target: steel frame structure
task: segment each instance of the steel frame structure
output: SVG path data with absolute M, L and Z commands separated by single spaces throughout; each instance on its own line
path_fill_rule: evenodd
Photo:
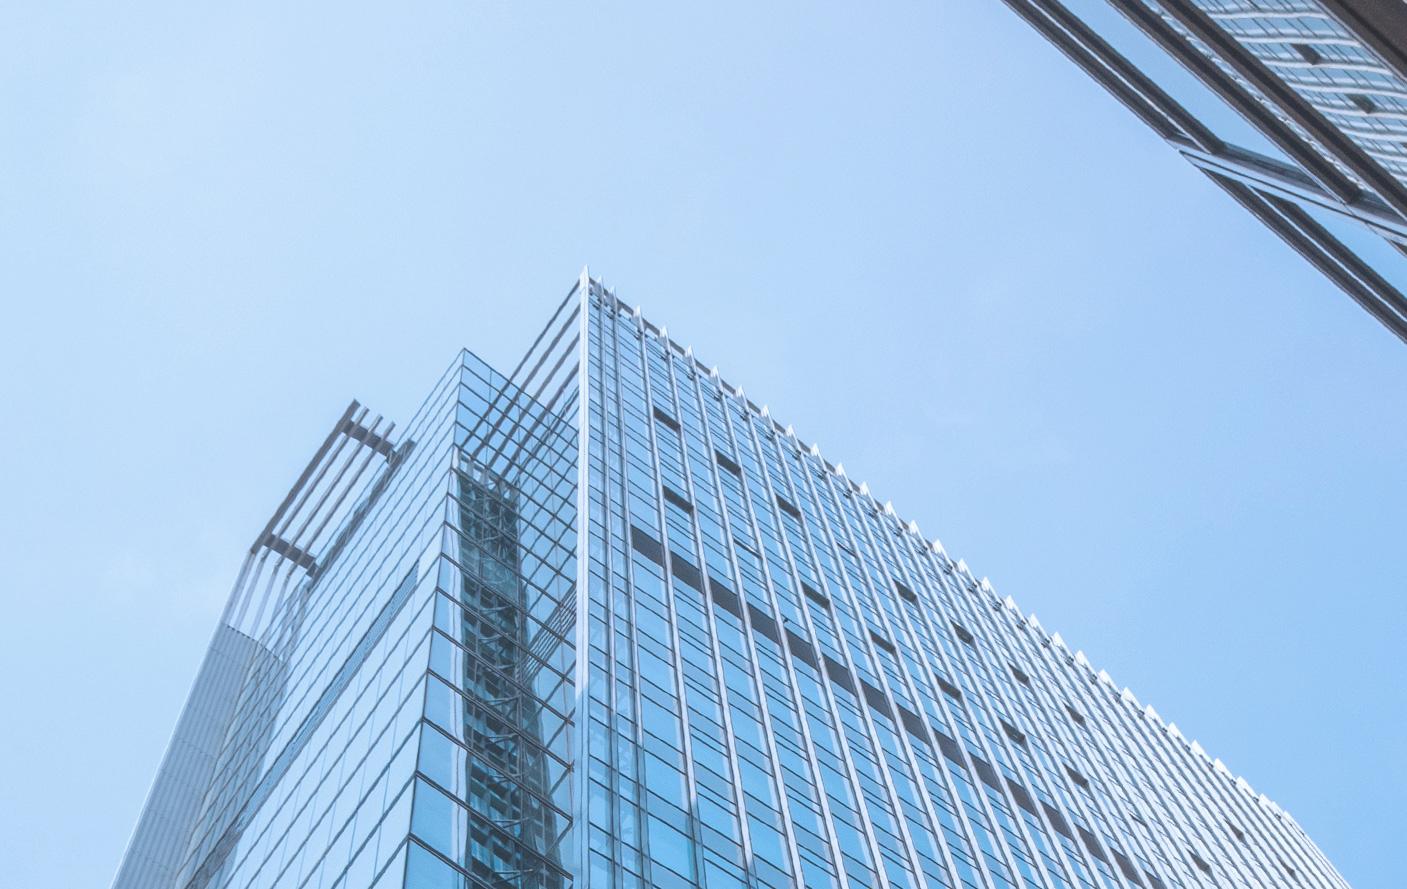
M 1301 254 L 1395 335 L 1407 343 L 1407 297 L 1313 217 L 1308 208 L 1326 211 L 1363 226 L 1407 256 L 1407 187 L 1191 0 L 1106 0 L 1293 161 L 1286 163 L 1225 141 L 1059 0 L 1003 0 L 1010 7 L 1192 163 Z M 1306 0 L 1347 30 L 1388 69 L 1407 81 L 1407 4 L 1374 0 Z

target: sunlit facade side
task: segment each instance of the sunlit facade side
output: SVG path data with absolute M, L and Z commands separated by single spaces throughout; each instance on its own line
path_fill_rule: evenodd
M 466 353 L 399 437 L 350 411 L 257 543 L 202 671 L 117 879 L 117 889 L 536 889 L 810 887 L 833 889 L 1347 886 L 1292 818 L 1015 607 L 730 384 L 584 273 L 523 361 L 505 378 Z M 338 477 L 337 443 L 371 466 L 321 535 L 311 534 L 326 508 L 310 492 Z
M 1004 0 L 1010 6 L 1183 155 L 1306 258 L 1394 334 L 1407 341 L 1407 158 L 1407 5 L 1399 0 Z

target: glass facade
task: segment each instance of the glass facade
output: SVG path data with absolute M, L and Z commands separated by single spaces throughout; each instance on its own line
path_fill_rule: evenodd
M 506 378 L 465 352 L 400 436 L 350 410 L 252 549 L 117 877 L 117 889 L 559 889 L 592 887 L 1063 889 L 1347 885 L 1290 816 L 1229 771 L 954 559 L 668 337 L 584 273 L 524 359 Z
M 1407 252 L 1407 5 L 1398 0 L 1003 0 L 1193 164 L 1302 255 L 1396 336 L 1407 342 L 1407 269 L 1401 255 Z

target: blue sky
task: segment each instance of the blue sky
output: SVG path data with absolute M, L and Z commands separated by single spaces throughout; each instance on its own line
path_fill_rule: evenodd
M 244 550 L 351 397 L 404 421 L 461 345 L 509 368 L 584 264 L 852 473 L 1201 743 L 1290 811 L 1356 887 L 1393 885 L 1399 878 L 1407 707 L 1401 693 L 1407 522 L 1407 350 L 994 0 L 870 4 L 716 3 L 688 11 L 645 4 L 442 3 L 8 4 L 0 34 L 0 298 L 4 583 L 0 645 L 3 883 L 18 886 L 104 886 L 110 880 Z

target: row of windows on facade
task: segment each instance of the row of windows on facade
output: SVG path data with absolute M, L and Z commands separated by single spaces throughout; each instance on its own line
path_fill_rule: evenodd
M 976 771 L 982 782 L 997 790 L 1009 792 L 1019 806 L 1033 815 L 1039 812 L 1027 788 L 1007 777 L 1005 787 L 993 766 L 975 755 L 967 759 L 957 741 L 938 729 L 930 728 L 920 715 L 901 706 L 891 707 L 882 690 L 863 679 L 858 680 L 840 661 L 828 654 L 817 655 L 814 647 L 791 629 L 779 630 L 776 621 L 749 603 L 746 616 L 752 631 L 787 649 L 793 656 L 857 698 L 862 697 L 871 709 L 890 720 L 896 720 L 915 738 L 929 747 L 936 745 L 945 757 L 962 766 Z M 706 586 L 715 604 L 742 621 L 742 607 L 737 595 L 710 576 L 705 584 L 698 569 L 671 551 L 668 566 L 677 579 L 700 590 Z M 664 547 L 644 531 L 632 527 L 631 542 L 637 551 L 663 567 L 665 563 Z M 1137 885 L 1163 889 L 1163 882 L 1151 873 L 1140 875 L 1124 852 L 1112 848 L 1114 859 L 1125 876 Z M 1107 863 L 1110 859 L 1092 832 L 1082 826 L 1074 825 L 1089 853 Z M 1046 803 L 1041 805 L 1051 825 L 1067 838 L 1075 839 L 1070 826 L 1058 810 Z M 1026 735 L 1003 720 L 1002 726 L 1015 743 L 1026 744 Z M 975 644 L 975 637 L 959 624 L 952 623 L 954 633 L 966 644 Z M 1065 766 L 1076 784 L 1088 790 L 1088 780 L 1071 766 Z M 943 692 L 961 702 L 961 690 L 940 679 Z M 874 643 L 893 653 L 894 645 L 871 630 Z M 804 588 L 805 592 L 829 606 L 829 600 L 816 591 Z M 915 594 L 905 586 L 899 593 L 908 601 L 917 601 Z M 1070 715 L 1082 725 L 1085 719 L 1067 704 Z
M 794 655 L 816 667 L 809 644 L 788 630 L 788 643 Z M 684 495 L 664 483 L 662 487 L 666 501 L 685 512 L 693 513 L 693 506 Z M 771 619 L 750 607 L 756 630 L 759 626 L 766 635 L 775 635 L 775 624 Z M 681 431 L 677 420 L 656 406 L 653 411 L 655 421 L 677 433 Z M 776 505 L 781 512 L 795 519 L 801 519 L 800 510 L 782 495 L 776 495 Z M 735 460 L 715 450 L 715 460 L 722 468 L 735 475 L 741 476 L 741 469 Z M 687 563 L 676 559 L 676 571 L 684 573 L 686 581 L 698 586 L 697 570 Z M 887 705 L 882 704 L 883 696 L 872 686 L 862 681 L 867 700 L 887 710 Z M 825 607 L 829 607 L 829 599 L 803 582 L 802 591 L 812 600 Z M 900 597 L 912 604 L 918 599 L 913 591 L 901 583 L 896 583 L 896 591 Z M 874 634 L 875 645 L 893 655 L 895 651 L 894 646 L 878 634 Z M 954 623 L 954 633 L 963 641 L 971 645 L 974 641 L 970 632 Z M 900 707 L 901 718 L 911 727 L 917 723 L 918 716 Z M 1084 718 L 1068 702 L 1065 707 L 1070 716 L 1077 724 L 1084 725 Z M 1013 666 L 1013 672 L 1029 686 L 1029 677 Z M 828 673 L 833 663 L 840 672 L 845 669 L 836 662 L 827 658 Z M 732 594 L 724 586 L 722 595 L 725 606 Z M 637 540 L 653 540 L 649 536 L 640 531 Z M 853 685 L 844 679 L 840 682 L 853 692 Z M 1082 778 L 1075 783 L 1086 788 L 1088 784 Z M 939 679 L 946 691 L 953 687 Z M 663 550 L 657 542 L 648 548 Z M 657 562 L 662 557 L 655 555 Z
M 788 646 L 794 655 L 815 667 L 814 653 L 809 644 L 788 629 Z M 749 605 L 754 628 L 777 641 L 774 621 Z M 827 656 L 826 665 L 828 674 L 853 693 L 854 686 L 843 666 Z M 663 547 L 635 528 L 637 547 L 652 552 L 651 557 L 662 563 Z M 873 686 L 861 680 L 867 701 L 892 717 L 881 693 Z M 694 509 L 685 496 L 667 485 L 662 485 L 665 498 L 679 508 L 691 513 Z M 675 569 L 685 581 L 700 586 L 697 568 L 675 557 Z M 727 455 L 715 451 L 716 462 L 730 473 L 741 476 L 741 467 Z M 800 510 L 781 495 L 776 495 L 777 507 L 786 514 L 800 520 Z M 823 607 L 830 608 L 829 599 L 803 582 L 802 590 L 810 599 Z M 657 407 L 653 411 L 656 420 L 676 432 L 681 431 L 678 422 Z M 912 604 L 918 603 L 916 594 L 902 582 L 895 581 L 895 590 L 900 598 Z M 901 707 L 900 718 L 911 731 L 922 725 L 917 715 Z M 735 596 L 724 587 L 714 586 L 715 600 L 727 607 Z M 953 632 L 963 643 L 974 644 L 974 636 L 959 624 L 952 623 Z M 892 643 L 872 631 L 872 639 L 877 646 L 892 655 L 896 653 Z M 1026 736 L 1003 720 L 1002 725 L 1014 742 L 1024 744 Z M 1067 702 L 1064 706 L 1073 723 L 1083 726 L 1086 719 Z M 1088 780 L 1067 765 L 1068 772 L 1077 785 L 1088 790 Z M 1029 675 L 1012 665 L 1013 676 L 1024 685 L 1030 686 Z M 962 693 L 939 678 L 944 691 L 957 697 Z M 1244 839 L 1244 832 L 1230 824 L 1236 837 Z M 1294 869 L 1280 861 L 1288 874 L 1295 875 Z M 1204 860 L 1192 852 L 1194 862 Z M 730 610 L 739 615 L 734 601 Z M 915 735 L 923 738 L 921 727 Z
M 674 508 L 686 513 L 692 513 L 693 509 L 686 496 L 676 490 L 671 490 L 667 483 L 664 487 L 664 494 L 666 502 Z M 714 456 L 718 465 L 732 475 L 741 476 L 741 469 L 736 460 L 716 450 Z M 654 408 L 654 419 L 661 425 L 673 431 L 678 435 L 682 434 L 678 421 L 662 410 Z M 777 496 L 777 508 L 784 514 L 793 518 L 799 518 L 800 511 L 784 497 Z M 823 595 L 810 588 L 803 582 L 802 589 L 812 601 L 825 605 L 829 602 Z M 1074 722 L 1083 725 L 1085 720 L 1070 705 L 1066 704 L 1066 708 Z M 898 594 L 907 601 L 914 601 L 914 593 L 905 587 L 897 590 Z M 659 395 L 666 396 L 666 401 L 673 402 L 667 391 L 660 391 Z M 687 573 L 692 570 L 697 575 L 697 570 L 689 566 L 679 569 Z M 681 489 L 686 486 L 681 476 L 678 483 Z M 740 549 L 748 549 L 735 539 L 733 543 L 738 544 Z M 1287 872 L 1294 873 L 1282 860 L 1281 864 L 1286 868 Z M 723 595 L 726 601 L 728 593 L 725 586 Z M 881 648 L 886 647 L 878 640 L 876 644 Z M 658 357 L 652 352 L 650 356 L 653 360 Z M 841 549 L 846 549 L 844 542 L 840 542 Z M 806 645 L 797 636 L 797 642 Z M 796 649 L 803 652 L 806 650 L 799 647 Z M 887 648 L 892 653 L 892 645 Z M 763 620 L 770 622 L 764 615 Z M 766 622 L 760 626 L 767 627 Z M 878 508 L 874 507 L 877 515 Z M 676 523 L 670 522 L 671 527 Z

